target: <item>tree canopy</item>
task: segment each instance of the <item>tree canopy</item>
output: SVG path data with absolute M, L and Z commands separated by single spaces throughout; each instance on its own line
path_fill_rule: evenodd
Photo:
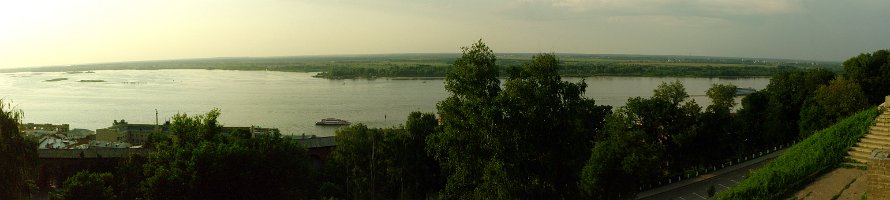
M 62 188 L 55 194 L 54 198 L 72 200 L 109 200 L 116 199 L 115 192 L 112 186 L 113 176 L 111 173 L 100 173 L 81 171 L 66 180 L 65 181 Z
M 562 81 L 558 73 L 560 63 L 553 54 L 539 54 L 522 67 L 509 70 L 509 78 L 501 89 L 497 76 L 498 68 L 495 63 L 496 58 L 490 49 L 481 41 L 463 49 L 464 54 L 455 63 L 446 78 L 446 89 L 453 95 L 438 103 L 438 109 L 442 117 L 443 131 L 432 135 L 428 142 L 429 151 L 439 163 L 447 179 L 442 195 L 446 198 L 490 198 L 499 199 L 524 197 L 529 198 L 575 198 L 576 193 L 570 193 L 565 191 L 578 191 L 576 181 L 592 146 L 590 141 L 596 137 L 596 131 L 601 128 L 603 119 L 610 111 L 610 107 L 595 105 L 594 101 L 583 96 L 587 83 L 571 83 Z
M 0 99 L 0 178 L 0 199 L 25 199 L 30 198 L 30 194 L 34 193 L 36 174 L 35 170 L 37 161 L 37 144 L 36 140 L 29 139 L 22 135 L 18 126 L 23 115 L 23 112 L 13 107 L 11 103 Z
M 142 191 L 147 199 L 193 199 L 197 198 L 222 199 L 303 199 L 311 197 L 316 191 L 304 148 L 292 139 L 282 138 L 280 134 L 258 135 L 254 138 L 243 138 L 236 135 L 226 135 L 221 133 L 221 127 L 217 121 L 220 111 L 215 109 L 206 114 L 190 117 L 184 113 L 175 115 L 171 124 L 172 142 L 157 144 L 157 151 L 150 153 L 144 168 L 146 177 L 143 183 Z
M 857 83 L 842 77 L 838 77 L 830 82 L 829 84 L 820 86 L 811 97 L 806 100 L 800 114 L 801 118 L 799 123 L 801 135 L 805 137 L 818 130 L 826 128 L 837 121 L 868 107 L 868 101 L 867 97 Z
M 878 50 L 872 53 L 863 53 L 857 56 L 851 58 L 843 62 L 844 76 L 848 79 L 857 83 L 868 98 L 868 103 L 872 105 L 876 105 L 884 102 L 884 97 L 890 94 L 890 50 Z
M 408 117 L 405 126 L 392 128 L 369 128 L 362 124 L 356 124 L 336 131 L 336 142 L 337 146 L 331 156 L 328 166 L 330 186 L 324 197 L 350 198 L 357 199 L 367 198 L 390 199 L 424 199 L 437 192 L 441 185 L 442 181 L 437 163 L 426 152 L 426 137 L 438 131 L 438 125 L 434 114 L 413 112 Z

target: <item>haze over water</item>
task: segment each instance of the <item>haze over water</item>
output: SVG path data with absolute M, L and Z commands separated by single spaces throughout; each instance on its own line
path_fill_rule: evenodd
M 411 111 L 435 112 L 437 102 L 448 96 L 442 80 L 395 80 L 383 78 L 372 80 L 361 79 L 351 80 L 331 80 L 311 77 L 314 73 L 277 72 L 269 71 L 184 70 L 112 70 L 73 74 L 61 72 L 0 74 L 0 97 L 11 101 L 25 112 L 24 123 L 37 123 L 70 124 L 72 128 L 84 128 L 93 130 L 110 126 L 113 120 L 125 119 L 130 123 L 154 124 L 156 108 L 162 123 L 177 113 L 202 114 L 214 108 L 221 108 L 220 122 L 225 126 L 252 126 L 279 128 L 284 135 L 297 135 L 302 134 L 324 136 L 333 135 L 336 128 L 315 126 L 314 122 L 327 117 L 340 118 L 374 127 L 387 127 L 402 124 Z M 694 100 L 705 108 L 710 102 L 703 94 L 713 83 L 731 83 L 740 87 L 762 89 L 768 84 L 770 78 L 741 78 L 721 79 L 717 78 L 633 77 L 587 77 L 586 81 L 588 85 L 586 96 L 595 99 L 597 104 L 604 104 L 616 107 L 622 106 L 628 98 L 639 96 L 647 97 L 652 95 L 652 90 L 662 82 L 680 80 Z M 583 78 L 562 78 L 576 83 Z M 77 82 L 80 80 L 103 80 L 106 82 Z M 69 78 L 65 80 L 51 82 L 45 81 L 57 78 Z

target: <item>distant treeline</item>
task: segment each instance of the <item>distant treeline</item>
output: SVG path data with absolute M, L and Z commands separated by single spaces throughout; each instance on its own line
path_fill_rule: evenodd
M 107 70 L 145 70 L 178 69 L 235 70 L 255 71 L 321 72 L 315 77 L 333 79 L 346 79 L 388 77 L 444 77 L 459 54 L 389 54 L 383 55 L 318 56 L 252 58 L 216 58 L 105 63 L 31 68 L 3 69 L 0 72 L 53 72 Z M 628 55 L 572 54 L 554 54 L 560 57 L 559 63 L 563 66 L 559 71 L 560 75 L 577 77 L 592 76 L 665 76 L 712 77 L 733 76 L 737 77 L 770 76 L 795 68 L 825 68 L 835 72 L 841 72 L 840 62 L 806 61 L 779 59 L 728 58 L 724 57 Z M 498 54 L 497 64 L 501 66 L 500 74 L 507 74 L 511 68 L 518 68 L 530 61 L 534 54 Z
M 785 66 L 774 67 L 752 66 L 731 67 L 719 66 L 669 66 L 665 67 L 646 65 L 616 65 L 612 66 L 606 65 L 595 65 L 591 66 L 585 65 L 567 65 L 559 72 L 564 76 L 676 76 L 699 77 L 710 77 L 733 76 L 742 77 L 765 76 L 772 76 L 782 72 L 795 69 L 795 67 Z
M 559 72 L 562 76 L 569 77 L 608 76 L 645 76 L 662 77 L 666 76 L 677 77 L 741 77 L 772 76 L 785 71 L 796 69 L 796 67 L 786 66 L 773 67 L 755 66 L 728 67 L 722 66 L 663 66 L 641 65 L 615 65 L 597 64 L 595 65 L 565 65 Z M 416 66 L 393 66 L 385 68 L 343 67 L 334 68 L 328 71 L 322 72 L 315 77 L 331 79 L 347 79 L 366 78 L 389 77 L 444 77 L 450 68 L 446 66 L 414 65 Z M 502 69 L 501 74 L 505 74 L 509 68 Z
M 384 68 L 349 67 L 344 67 L 332 68 L 331 70 L 319 73 L 315 77 L 331 79 L 346 79 L 365 78 L 388 77 L 444 77 L 449 67 L 443 66 L 419 65 L 415 65 L 413 66 L 392 66 Z

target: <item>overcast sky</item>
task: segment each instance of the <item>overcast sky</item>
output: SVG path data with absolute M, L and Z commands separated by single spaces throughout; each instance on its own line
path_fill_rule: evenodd
M 238 0 L 26 0 L 18 1 L 0 0 L 0 68 L 143 60 L 217 57 L 403 53 L 453 53 L 481 38 L 497 53 L 524 52 L 588 53 L 599 54 L 656 54 L 780 58 L 841 61 L 860 53 L 890 48 L 890 1 L 884 0 L 489 0 Z

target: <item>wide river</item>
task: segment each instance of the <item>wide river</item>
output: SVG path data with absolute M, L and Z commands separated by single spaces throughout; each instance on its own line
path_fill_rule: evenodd
M 255 126 L 279 128 L 283 134 L 328 136 L 334 134 L 336 128 L 315 126 L 315 122 L 322 118 L 333 117 L 340 118 L 374 127 L 389 127 L 404 123 L 407 114 L 413 111 L 435 112 L 437 102 L 448 96 L 443 80 L 396 80 L 383 78 L 372 80 L 330 80 L 311 77 L 314 73 L 278 72 L 268 71 L 181 70 L 112 70 L 71 74 L 62 72 L 42 73 L 10 73 L 0 74 L 0 98 L 10 101 L 25 114 L 24 123 L 70 124 L 72 128 L 84 128 L 93 130 L 111 126 L 114 120 L 126 119 L 130 123 L 155 124 L 155 109 L 159 112 L 161 124 L 176 113 L 203 114 L 214 108 L 222 109 L 220 121 L 225 126 Z M 710 104 L 710 100 L 704 96 L 705 91 L 714 83 L 729 83 L 746 88 L 763 89 L 769 83 L 769 78 L 731 78 L 615 77 L 584 77 L 588 85 L 586 96 L 595 100 L 597 104 L 604 104 L 616 107 L 622 106 L 628 98 L 639 96 L 649 97 L 661 82 L 680 80 L 694 100 L 704 107 Z M 583 78 L 563 78 L 576 83 Z M 103 80 L 106 82 L 78 82 L 81 80 Z M 68 78 L 57 82 L 45 80 Z

